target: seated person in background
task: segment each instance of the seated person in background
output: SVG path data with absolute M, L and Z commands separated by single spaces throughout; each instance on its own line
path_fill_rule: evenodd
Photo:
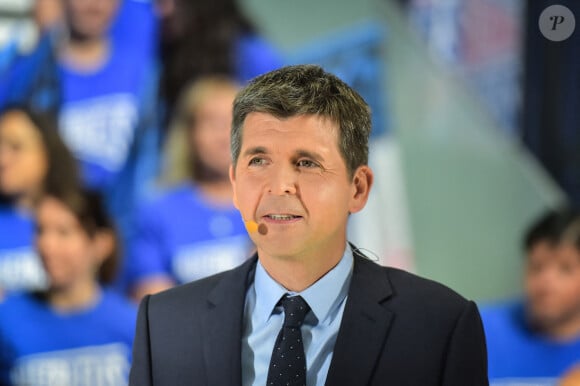
M 182 97 L 170 131 L 166 149 L 167 159 L 165 173 L 162 178 L 171 188 L 153 201 L 145 205 L 136 216 L 135 235 L 131 242 L 128 259 L 125 265 L 125 283 L 134 297 L 139 300 L 144 294 L 153 293 L 180 283 L 184 283 L 235 267 L 249 257 L 252 244 L 246 233 L 242 219 L 233 205 L 233 194 L 228 175 L 230 160 L 230 131 L 232 116 L 232 106 L 238 87 L 233 81 L 220 77 L 207 77 L 199 80 L 189 87 Z
M 59 135 L 55 116 L 48 113 L 34 113 L 23 107 L 11 106 L 0 113 L 0 292 L 23 289 L 32 290 L 45 288 L 46 282 L 44 270 L 33 246 L 34 241 L 33 204 L 46 187 L 62 187 L 75 188 L 80 184 L 75 160 L 61 139 Z
M 104 210 L 97 194 L 75 190 L 47 192 L 39 201 L 36 208 L 36 245 L 49 278 L 49 285 L 46 291 L 11 294 L 0 305 L 0 385 L 78 385 L 89 386 L 126 384 L 131 360 L 131 346 L 133 338 L 136 310 L 134 304 L 103 286 L 111 280 L 114 275 L 118 250 L 115 228 Z
M 530 227 L 524 239 L 524 245 L 526 257 L 525 270 L 525 298 L 510 303 L 482 308 L 482 317 L 487 338 L 489 361 L 489 373 L 491 384 L 504 385 L 554 385 L 557 378 L 563 375 L 569 368 L 580 360 L 580 214 L 576 211 L 567 209 L 548 212 Z

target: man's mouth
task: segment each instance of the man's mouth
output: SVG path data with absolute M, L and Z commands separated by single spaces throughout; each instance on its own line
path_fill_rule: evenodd
M 288 214 L 269 214 L 264 217 L 277 221 L 287 221 L 291 220 L 302 217 Z

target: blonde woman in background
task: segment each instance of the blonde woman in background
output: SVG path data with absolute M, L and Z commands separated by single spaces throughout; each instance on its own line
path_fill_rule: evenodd
M 128 259 L 125 268 L 124 283 L 133 297 L 137 300 L 148 294 L 232 268 L 238 265 L 249 256 L 251 244 L 238 211 L 233 206 L 232 191 L 228 176 L 230 161 L 230 128 L 232 117 L 232 104 L 239 86 L 228 78 L 213 76 L 200 79 L 185 90 L 172 121 L 166 145 L 164 172 L 161 177 L 162 184 L 166 189 L 160 196 L 145 204 L 137 214 L 135 235 L 131 240 Z

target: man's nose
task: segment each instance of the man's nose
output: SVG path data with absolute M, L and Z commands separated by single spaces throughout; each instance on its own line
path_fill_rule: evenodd
M 297 171 L 294 167 L 290 166 L 278 166 L 271 168 L 268 191 L 268 192 L 275 195 L 291 195 L 296 194 L 298 189 L 297 186 Z

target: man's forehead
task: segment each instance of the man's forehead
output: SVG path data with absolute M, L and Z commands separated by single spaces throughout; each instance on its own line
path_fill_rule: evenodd
M 282 117 L 266 112 L 255 111 L 248 114 L 245 118 L 243 123 L 243 127 L 253 126 L 257 123 L 271 124 L 274 125 L 291 121 L 307 121 L 314 122 L 330 130 L 336 130 L 338 127 L 338 123 L 328 116 L 320 114 L 299 114 Z

